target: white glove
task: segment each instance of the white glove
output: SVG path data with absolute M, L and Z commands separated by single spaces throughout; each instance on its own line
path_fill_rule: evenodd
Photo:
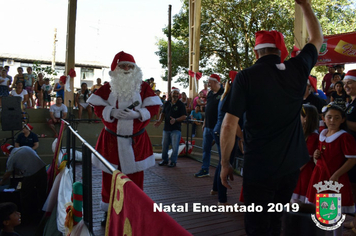
M 119 113 L 125 109 L 119 109 L 113 108 L 111 111 L 110 116 L 115 117 L 113 118 L 120 119 L 121 118 L 119 114 L 121 114 Z
M 136 111 L 129 109 L 118 109 L 117 116 L 114 116 L 115 118 L 120 119 L 125 119 L 127 120 L 140 118 L 140 113 Z

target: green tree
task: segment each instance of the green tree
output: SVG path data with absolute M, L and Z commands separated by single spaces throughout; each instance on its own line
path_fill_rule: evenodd
M 46 77 L 50 77 L 50 79 L 53 83 L 54 79 L 53 76 L 56 76 L 57 74 L 58 73 L 54 70 L 53 70 L 51 66 L 42 66 L 39 61 L 35 61 L 34 63 L 33 61 L 33 72 L 37 79 L 38 74 L 42 73 L 44 78 Z
M 255 37 L 254 33 L 260 30 L 278 30 L 284 34 L 287 48 L 291 50 L 294 43 L 294 23 L 295 3 L 291 0 L 202 0 L 201 25 L 200 66 L 200 70 L 205 75 L 212 73 L 220 73 L 225 80 L 230 70 L 241 70 L 250 66 L 254 63 L 255 59 L 253 50 Z M 356 18 L 353 16 L 354 6 L 351 0 L 321 0 L 317 1 L 313 1 L 313 7 L 323 29 L 323 33 L 327 35 L 354 31 L 356 24 Z M 172 77 L 178 75 L 176 81 L 187 86 L 188 80 L 187 74 L 189 49 L 189 33 L 188 0 L 185 0 L 180 13 L 174 16 L 172 28 Z M 156 53 L 160 58 L 160 62 L 163 68 L 167 70 L 167 40 L 163 39 L 159 39 L 157 43 L 158 49 Z M 319 67 L 316 73 L 322 73 L 326 72 L 325 67 Z M 167 27 L 163 30 L 167 35 Z

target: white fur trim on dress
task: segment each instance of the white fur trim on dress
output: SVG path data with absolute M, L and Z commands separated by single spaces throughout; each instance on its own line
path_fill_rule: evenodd
M 325 130 L 322 130 L 319 137 L 319 141 L 323 142 L 324 140 L 326 143 L 330 143 L 334 141 L 341 135 L 347 131 L 343 130 L 340 130 L 332 135 L 328 137 L 326 137 L 326 135 L 328 131 L 328 129 L 323 129 Z
M 95 94 L 93 94 L 88 98 L 87 103 L 89 103 L 94 106 L 105 106 L 109 105 L 109 103 L 101 97 Z
M 139 112 L 141 117 L 140 120 L 142 122 L 143 122 L 150 119 L 151 118 L 151 114 L 150 113 L 147 109 L 148 108 L 138 108 L 140 109 L 135 110 Z
M 356 155 L 345 155 L 346 158 L 356 158 Z
M 103 109 L 102 114 L 102 116 L 105 121 L 108 122 L 112 123 L 115 119 L 116 118 L 111 118 L 111 112 L 114 107 L 112 106 L 107 106 Z
M 162 103 L 161 99 L 157 96 L 152 96 L 145 98 L 143 101 L 142 107 L 152 106 L 157 105 L 162 105 Z

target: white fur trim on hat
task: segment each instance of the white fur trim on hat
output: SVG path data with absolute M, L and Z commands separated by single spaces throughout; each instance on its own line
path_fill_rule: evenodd
M 207 79 L 212 80 L 218 82 L 220 82 L 215 78 L 210 77 Z
M 344 80 L 348 79 L 355 80 L 356 82 L 356 76 L 349 75 L 345 75 Z
M 259 44 L 255 46 L 254 50 L 256 50 L 264 48 L 276 48 L 276 44 L 270 43 L 261 43 L 263 44 Z

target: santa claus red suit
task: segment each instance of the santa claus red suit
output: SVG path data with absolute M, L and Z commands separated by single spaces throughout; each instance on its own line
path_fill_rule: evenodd
M 133 56 L 122 51 L 116 55 L 112 63 L 110 73 L 111 81 L 97 90 L 96 93 L 89 97 L 88 102 L 94 106 L 94 111 L 97 116 L 101 118 L 105 126 L 101 132 L 96 145 L 96 150 L 112 164 L 116 168 L 120 170 L 143 190 L 143 170 L 155 165 L 155 161 L 150 140 L 145 128 L 149 123 L 152 116 L 158 113 L 159 108 L 162 103 L 160 99 L 153 91 L 148 84 L 142 81 L 142 74 L 141 70 L 136 64 Z M 112 174 L 95 158 L 93 158 L 93 164 L 99 166 L 103 170 L 102 189 L 102 198 L 101 207 L 106 212 L 108 208 Z M 137 100 L 138 104 L 134 104 Z

